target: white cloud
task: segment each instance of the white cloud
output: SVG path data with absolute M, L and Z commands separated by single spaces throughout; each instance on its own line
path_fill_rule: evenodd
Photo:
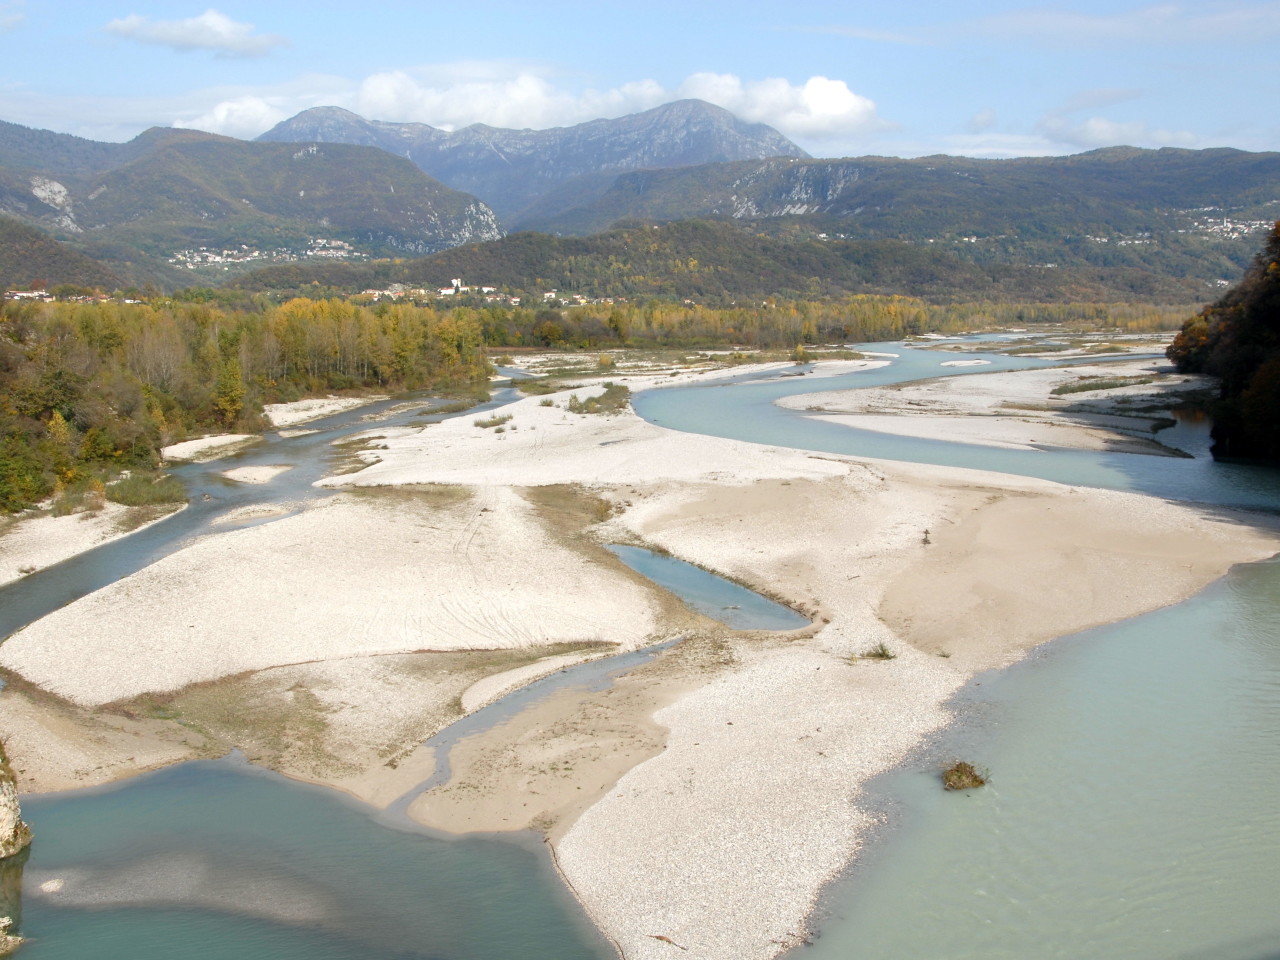
M 1145 147 L 1178 146 L 1190 147 L 1199 145 L 1200 137 L 1188 131 L 1159 128 L 1140 120 L 1114 120 L 1097 115 L 1076 119 L 1072 114 L 1091 113 L 1098 109 L 1139 99 L 1142 91 L 1126 89 L 1095 89 L 1080 92 L 1069 99 L 1065 104 L 1043 116 L 1036 125 L 1037 131 L 1051 142 L 1068 148 L 1085 149 L 1122 145 Z
M 17 28 L 26 18 L 25 0 L 11 0 L 11 2 L 0 3 L 0 33 L 8 32 Z
M 169 47 L 175 51 L 210 50 L 221 56 L 253 57 L 268 54 L 272 48 L 288 43 L 284 38 L 276 35 L 254 34 L 254 24 L 235 21 L 212 7 L 198 16 L 181 20 L 154 20 L 135 14 L 111 21 L 103 28 L 109 33 L 139 42 Z
M 323 98 L 296 90 L 269 94 L 243 89 L 181 119 L 179 124 L 240 137 L 256 135 L 287 116 L 321 103 L 345 107 L 370 119 L 399 122 L 421 122 L 449 130 L 477 122 L 499 127 L 543 129 L 642 111 L 681 98 L 700 98 L 721 106 L 748 121 L 768 123 L 786 135 L 815 144 L 836 141 L 855 143 L 869 134 L 890 127 L 878 116 L 874 102 L 851 91 L 845 82 L 815 75 L 800 85 L 776 78 L 748 82 L 733 74 L 695 74 L 672 89 L 648 78 L 601 90 L 570 91 L 556 85 L 545 70 L 533 64 L 479 61 L 376 73 L 339 91 L 330 87 Z
M 641 79 L 605 89 L 570 90 L 546 66 L 522 61 L 471 61 L 376 73 L 359 80 L 323 74 L 300 76 L 277 85 L 209 88 L 138 100 L 104 100 L 91 108 L 82 97 L 75 104 L 31 96 L 8 106 L 19 122 L 28 116 L 47 126 L 58 115 L 69 116 L 65 127 L 86 136 L 123 139 L 152 124 L 167 124 L 249 139 L 307 108 L 324 105 L 341 106 L 374 120 L 421 122 L 449 130 L 478 122 L 500 127 L 543 129 L 639 112 L 682 98 L 701 98 L 723 107 L 747 121 L 767 123 L 819 155 L 851 155 L 868 148 L 874 135 L 894 128 L 880 117 L 873 101 L 852 91 L 845 81 L 816 75 L 799 84 L 780 78 L 745 80 L 733 74 L 699 73 L 670 88 L 652 79 Z
M 1200 145 L 1200 138 L 1192 132 L 1157 128 L 1143 121 L 1116 121 L 1096 116 L 1077 121 L 1058 115 L 1051 115 L 1041 120 L 1037 128 L 1052 142 L 1079 149 L 1093 149 L 1107 146 L 1124 145 L 1142 147 L 1157 147 L 1172 146 L 1195 147 Z
M 996 112 L 991 108 L 987 108 L 972 116 L 966 123 L 966 130 L 972 134 L 979 134 L 992 129 L 996 126 L 997 120 Z
M 834 25 L 830 26 L 785 28 L 796 32 L 819 33 L 845 37 L 873 42 L 912 46 L 923 45 L 931 45 L 932 41 L 911 35 L 847 26 Z
M 978 21 L 975 25 L 986 32 L 1047 40 L 1056 44 L 1073 45 L 1083 43 L 1202 44 L 1215 41 L 1256 42 L 1280 35 L 1280 1 L 1266 0 L 1262 2 L 1163 3 L 1144 6 L 1111 14 L 1093 14 L 1048 7 L 1012 11 Z
M 883 129 L 888 126 L 877 114 L 874 102 L 851 91 L 844 81 L 815 76 L 798 86 L 778 77 L 745 83 L 735 75 L 702 73 L 691 76 L 680 85 L 678 92 L 681 96 L 703 99 L 723 107 L 746 120 L 765 123 L 790 136 L 819 141 L 850 137 Z
M 536 128 L 573 124 L 603 116 L 616 116 L 656 106 L 665 99 L 661 86 L 651 81 L 641 81 L 605 91 L 589 90 L 575 95 L 555 88 L 545 77 L 527 70 L 509 76 L 467 77 L 439 83 L 425 81 L 406 71 L 382 72 L 363 79 L 350 102 L 353 110 L 372 119 L 403 122 L 414 121 L 448 129 L 479 122 L 499 127 Z
M 944 153 L 948 155 L 981 158 L 1003 158 L 1037 156 L 1054 156 L 1077 151 L 1063 149 L 1062 145 L 1053 143 L 1044 136 L 1031 134 L 984 132 L 950 136 L 944 139 L 941 145 L 935 144 L 924 147 L 916 147 L 902 152 L 905 156 Z
M 174 121 L 173 126 L 210 132 L 243 139 L 251 139 L 298 112 L 268 98 L 252 95 L 245 95 L 220 102 L 207 111 L 196 116 Z

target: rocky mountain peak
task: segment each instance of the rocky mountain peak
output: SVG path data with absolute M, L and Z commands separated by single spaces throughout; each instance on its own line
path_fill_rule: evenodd
M 548 193 L 575 179 L 644 168 L 666 168 L 777 156 L 806 157 L 803 150 L 768 125 L 743 122 L 728 111 L 701 100 L 680 100 L 640 113 L 551 129 L 504 129 L 476 123 L 450 133 L 424 124 L 370 121 L 339 108 L 315 108 L 283 122 L 257 139 L 276 141 L 315 141 L 372 145 L 411 159 L 419 168 L 453 188 L 477 195 L 508 222 Z

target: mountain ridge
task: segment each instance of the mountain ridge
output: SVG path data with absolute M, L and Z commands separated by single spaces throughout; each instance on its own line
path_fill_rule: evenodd
M 807 157 L 803 150 L 769 126 L 742 121 L 727 110 L 699 100 L 681 100 L 619 118 L 601 118 L 574 125 L 537 130 L 500 128 L 476 123 L 451 132 L 424 124 L 369 120 L 340 107 L 316 107 L 285 120 L 257 138 L 258 142 L 351 142 L 378 147 L 412 160 L 423 171 L 452 187 L 479 196 L 506 222 L 546 192 L 575 177 L 607 171 L 679 166 L 781 155 Z
M 452 190 L 420 171 L 409 161 L 373 147 L 339 144 L 255 143 L 191 130 L 152 128 L 123 144 L 103 143 L 0 123 L 0 212 L 52 233 L 54 237 L 119 269 L 119 261 L 137 263 L 121 272 L 173 285 L 181 282 L 173 258 L 187 249 L 299 250 L 319 239 L 349 244 L 353 255 L 421 255 L 461 243 L 497 238 L 502 233 L 493 211 L 474 197 Z

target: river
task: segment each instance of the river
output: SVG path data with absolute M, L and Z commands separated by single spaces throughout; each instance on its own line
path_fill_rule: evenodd
M 1184 604 L 1049 644 L 1009 670 L 975 679 L 955 704 L 963 721 L 869 790 L 890 827 L 824 900 L 816 943 L 794 954 L 820 960 L 1063 960 L 1067 958 L 1267 960 L 1280 956 L 1280 866 L 1280 736 L 1280 561 L 1243 566 Z M 1208 423 L 1183 421 L 1160 439 L 1195 455 L 1188 459 L 1064 450 L 1009 450 L 888 436 L 797 416 L 772 404 L 780 396 L 950 374 L 939 365 L 950 356 L 876 343 L 864 349 L 899 354 L 891 367 L 796 387 L 791 378 L 718 390 L 700 387 L 648 392 L 637 396 L 637 413 L 669 427 L 806 449 L 984 469 L 1178 499 L 1276 510 L 1280 505 L 1280 470 L 1214 462 L 1208 455 Z M 959 796 L 938 790 L 937 771 L 958 756 L 974 760 L 992 774 L 988 788 Z M 1036 365 L 988 355 L 975 373 Z
M 1258 944 L 1280 940 L 1280 926 L 1256 908 L 1258 891 L 1274 892 L 1280 836 L 1273 800 L 1280 778 L 1277 750 L 1275 617 L 1280 605 L 1280 566 L 1253 565 L 1182 606 L 1048 647 L 1011 671 L 972 684 L 959 704 L 964 722 L 873 791 L 893 824 L 857 871 L 830 891 L 814 953 L 836 957 L 1270 956 Z M 25 809 L 39 836 L 27 869 L 24 926 L 32 958 L 203 958 L 589 958 L 611 954 L 580 914 L 536 845 L 391 830 L 353 801 L 227 760 L 182 765 L 101 790 L 31 799 Z M 1212 463 L 1194 424 L 1176 428 L 1194 460 L 1077 452 L 1011 451 L 891 437 L 815 421 L 772 405 L 777 396 L 938 376 L 1040 366 L 1044 361 L 987 355 L 990 366 L 941 368 L 956 356 L 880 343 L 865 349 L 899 355 L 889 367 L 838 378 L 789 377 L 763 382 L 649 391 L 635 396 L 636 412 L 667 427 L 801 448 L 996 470 L 1183 499 L 1274 508 L 1280 501 L 1280 484 L 1270 471 Z M 309 485 L 331 467 L 330 441 L 365 427 L 366 410 L 310 425 L 322 432 L 292 439 L 274 437 L 234 461 L 180 468 L 196 502 L 179 516 L 0 591 L 0 635 L 173 551 L 234 506 L 327 496 Z M 951 752 L 958 745 L 993 771 L 992 788 L 968 798 L 940 795 L 923 773 L 933 753 Z M 254 463 L 296 466 L 263 488 L 230 484 L 216 471 Z M 89 903 L 56 906 L 38 887 L 74 874 L 99 894 Z M 396 413 L 386 425 L 416 421 L 422 405 Z M 1080 855 L 1084 838 L 1109 857 Z M 1242 677 L 1257 694 L 1241 696 Z M 1132 627 L 1148 639 L 1125 640 Z

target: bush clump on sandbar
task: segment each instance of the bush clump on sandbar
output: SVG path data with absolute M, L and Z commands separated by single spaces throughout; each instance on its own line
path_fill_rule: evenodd
M 974 789 L 985 785 L 987 781 L 985 773 L 980 771 L 972 764 L 966 761 L 958 761 L 941 773 L 945 790 L 954 791 Z
M 604 393 L 581 401 L 575 393 L 571 395 L 566 408 L 572 413 L 587 414 L 602 414 L 607 415 L 619 412 L 627 407 L 630 399 L 630 389 L 625 385 L 606 382 Z

